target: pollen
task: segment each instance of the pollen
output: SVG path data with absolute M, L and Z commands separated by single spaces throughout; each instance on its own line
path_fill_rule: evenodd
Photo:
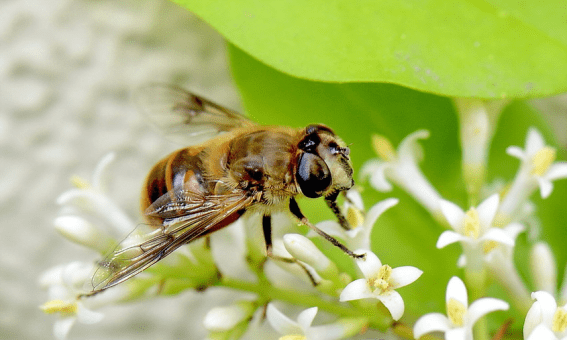
M 39 307 L 44 313 L 49 314 L 54 314 L 59 313 L 63 316 L 68 316 L 75 315 L 77 311 L 78 307 L 76 302 L 71 303 L 61 300 L 51 300 Z
M 461 328 L 464 324 L 464 320 L 466 312 L 466 308 L 463 303 L 462 303 L 452 298 L 447 302 L 447 313 L 450 320 L 453 325 Z
M 567 328 L 567 311 L 563 308 L 557 308 L 557 309 L 553 317 L 552 324 L 552 330 L 555 332 L 563 333 Z
M 306 336 L 302 335 L 285 335 L 287 336 L 280 337 L 279 340 L 305 340 L 307 339 Z
M 390 279 L 392 271 L 391 267 L 387 265 L 382 265 L 377 274 L 374 276 L 368 279 L 368 284 L 373 291 L 379 290 L 380 292 L 384 292 L 388 290 L 390 286 Z
M 372 145 L 376 153 L 379 157 L 385 161 L 390 162 L 395 160 L 397 156 L 395 151 L 390 141 L 385 137 L 381 135 L 372 135 Z
M 483 246 L 483 250 L 484 254 L 488 254 L 489 253 L 496 248 L 498 244 L 496 241 L 491 240 L 489 241 L 484 242 Z
M 533 167 L 531 173 L 537 176 L 541 176 L 547 172 L 551 164 L 555 161 L 556 157 L 556 150 L 553 148 L 547 146 L 542 148 L 533 156 L 532 161 L 532 165 Z
M 73 175 L 70 179 L 71 184 L 77 188 L 80 189 L 88 189 L 90 186 L 90 184 L 84 179 L 79 176 L 75 175 Z
M 358 209 L 354 207 L 349 207 L 347 211 L 347 215 L 346 217 L 349 224 L 353 229 L 363 224 L 364 220 L 364 218 L 361 211 Z
M 478 213 L 476 209 L 473 207 L 466 212 L 464 219 L 464 235 L 476 239 L 479 237 L 480 231 L 480 221 Z

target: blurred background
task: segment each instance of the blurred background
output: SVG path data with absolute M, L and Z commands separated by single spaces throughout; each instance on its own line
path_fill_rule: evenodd
M 48 297 L 38 286 L 38 277 L 45 270 L 55 265 L 75 260 L 91 260 L 90 254 L 59 236 L 53 229 L 53 220 L 58 215 L 57 196 L 71 187 L 69 180 L 73 174 L 89 180 L 96 164 L 108 152 L 117 151 L 117 159 L 111 166 L 110 195 L 132 216 L 138 216 L 138 199 L 141 183 L 148 170 L 155 162 L 178 146 L 168 142 L 141 119 L 130 100 L 131 91 L 139 86 L 154 82 L 175 83 L 228 107 L 240 110 L 238 95 L 230 79 L 224 41 L 211 28 L 190 13 L 165 0 L 90 1 L 86 0 L 5 0 L 0 3 L 0 193 L 0 218 L 2 222 L 0 242 L 0 339 L 50 339 L 55 316 L 46 316 L 38 308 Z M 76 324 L 71 331 L 69 339 L 152 339 L 203 338 L 206 334 L 201 324 L 207 308 L 200 302 L 219 297 L 219 291 L 209 290 L 202 294 L 193 293 L 104 309 L 106 320 L 94 326 Z M 554 119 L 561 145 L 566 145 L 567 101 L 564 96 L 551 99 L 533 100 L 532 105 L 547 112 Z
M 167 141 L 144 122 L 130 101 L 131 90 L 152 82 L 175 83 L 231 108 L 239 109 L 238 94 L 230 81 L 223 39 L 200 20 L 171 2 L 163 0 L 138 1 L 38 0 L 9 0 L 0 2 L 0 149 L 0 218 L 2 222 L 0 242 L 0 339 L 52 339 L 52 324 L 56 317 L 43 314 L 37 307 L 46 301 L 47 294 L 38 287 L 38 277 L 45 270 L 58 264 L 78 260 L 91 260 L 93 255 L 62 238 L 53 228 L 53 220 L 58 214 L 57 197 L 71 187 L 70 176 L 76 175 L 89 180 L 96 164 L 108 152 L 117 151 L 117 159 L 110 167 L 110 194 L 132 217 L 138 217 L 140 184 L 150 167 L 169 152 L 179 147 Z M 76 324 L 71 331 L 69 339 L 153 339 L 200 338 L 206 336 L 201 325 L 205 311 L 199 303 L 218 293 L 208 292 L 202 294 L 183 294 L 173 299 L 156 299 L 147 302 L 104 309 L 105 321 L 94 326 Z

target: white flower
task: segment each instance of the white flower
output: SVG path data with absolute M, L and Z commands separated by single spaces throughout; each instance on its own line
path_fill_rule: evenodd
M 495 298 L 482 298 L 475 301 L 469 306 L 466 288 L 463 282 L 457 277 L 452 277 L 448 284 L 446 294 L 446 302 L 447 316 L 439 313 L 431 313 L 423 316 L 414 324 L 414 337 L 417 339 L 427 333 L 438 331 L 445 332 L 445 339 L 458 340 L 456 339 L 472 340 L 472 329 L 476 321 L 481 317 L 491 312 L 499 310 L 507 310 L 509 307 L 508 303 Z
M 347 196 L 352 203 L 346 201 L 343 209 L 346 213 L 346 217 L 352 229 L 346 231 L 338 222 L 330 220 L 318 223 L 317 227 L 331 235 L 344 239 L 348 248 L 353 249 L 362 248 L 366 249 L 370 248 L 370 240 L 372 229 L 379 217 L 387 210 L 397 204 L 399 200 L 394 198 L 385 199 L 372 206 L 365 215 L 362 199 L 358 191 L 352 189 L 347 192 Z M 316 234 L 311 230 L 308 236 Z
M 104 316 L 102 313 L 92 311 L 91 309 L 120 299 L 123 295 L 124 291 L 119 289 L 113 290 L 113 294 L 104 294 L 86 299 L 80 299 L 79 295 L 86 292 L 82 287 L 90 280 L 93 269 L 93 265 L 79 262 L 73 262 L 69 264 L 57 266 L 45 272 L 40 279 L 40 285 L 48 290 L 49 301 L 42 305 L 41 308 L 46 314 L 59 314 L 59 319 L 55 322 L 53 331 L 56 339 L 65 339 L 73 324 L 77 321 L 86 324 L 92 324 L 101 321 Z
M 477 269 L 482 268 L 483 254 L 486 243 L 494 242 L 504 244 L 510 246 L 514 246 L 514 239 L 501 229 L 492 227 L 494 217 L 498 208 L 499 198 L 497 194 L 491 196 L 484 201 L 476 208 L 472 207 L 465 213 L 460 207 L 449 201 L 441 200 L 441 211 L 454 231 L 446 231 L 441 234 L 437 242 L 437 248 L 442 248 L 452 243 L 459 242 L 462 244 L 467 265 Z
M 563 340 L 567 340 L 567 305 L 558 308 L 556 301 L 553 296 L 547 292 L 542 291 L 532 293 L 532 298 L 536 299 L 526 316 L 523 332 L 525 340 L 555 340 L 559 339 Z
M 358 254 L 366 253 L 365 259 L 357 259 L 357 264 L 365 278 L 356 280 L 347 285 L 342 292 L 340 296 L 340 301 L 347 301 L 368 298 L 374 298 L 379 299 L 390 312 L 394 320 L 399 320 L 402 316 L 404 312 L 404 303 L 400 294 L 395 291 L 395 289 L 405 286 L 413 282 L 419 278 L 423 272 L 417 268 L 408 266 L 393 268 L 387 265 L 383 265 L 377 256 L 369 250 L 360 249 L 354 252 Z
M 273 328 L 279 333 L 283 335 L 279 340 L 328 340 L 341 339 L 358 333 L 364 325 L 360 320 L 351 320 L 344 322 L 339 321 L 334 323 L 321 326 L 311 326 L 312 323 L 318 311 L 318 307 L 309 308 L 301 312 L 298 316 L 297 321 L 292 320 L 282 313 L 271 303 L 267 306 L 266 316 L 268 321 Z
M 370 182 L 373 187 L 380 191 L 392 191 L 392 186 L 388 180 L 393 182 L 402 188 L 421 204 L 434 216 L 439 216 L 439 201 L 441 197 L 425 177 L 419 168 L 418 163 L 422 157 L 421 149 L 417 141 L 419 139 L 424 139 L 429 137 L 429 131 L 425 130 L 418 130 L 402 140 L 398 147 L 397 152 L 393 148 L 389 140 L 382 136 L 373 136 L 373 145 L 381 160 L 371 160 L 364 165 L 361 172 L 363 177 L 370 176 Z
M 73 182 L 77 188 L 72 189 L 65 192 L 58 197 L 57 203 L 73 213 L 66 214 L 66 216 L 75 216 L 78 214 L 91 214 L 106 219 L 109 224 L 113 228 L 112 232 L 118 235 L 124 235 L 129 233 L 137 226 L 123 210 L 104 193 L 104 173 L 108 166 L 115 158 L 115 153 L 109 153 L 103 157 L 95 169 L 92 178 L 92 184 L 76 177 L 73 178 Z M 67 233 L 63 233 L 64 237 L 68 237 Z M 76 239 L 70 238 L 71 241 L 76 242 Z
M 553 189 L 552 181 L 558 179 L 567 178 L 567 162 L 554 162 L 556 157 L 556 152 L 554 148 L 547 146 L 538 130 L 534 128 L 529 128 L 524 150 L 516 146 L 511 146 L 506 149 L 507 153 L 521 160 L 521 164 L 510 189 L 504 198 L 501 206 L 500 211 L 504 216 L 509 217 L 514 216 L 517 210 L 537 188 L 539 186 L 541 197 L 546 198 L 550 195 Z

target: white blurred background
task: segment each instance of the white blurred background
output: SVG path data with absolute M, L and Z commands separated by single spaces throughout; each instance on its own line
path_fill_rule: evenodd
M 69 179 L 73 174 L 89 179 L 96 164 L 109 151 L 117 151 L 117 159 L 109 169 L 116 174 L 110 184 L 110 195 L 132 216 L 138 216 L 138 197 L 143 176 L 155 162 L 177 147 L 152 130 L 139 116 L 129 99 L 131 90 L 154 81 L 178 84 L 231 108 L 239 109 L 238 96 L 231 82 L 222 38 L 196 17 L 167 0 L 2 0 L 0 6 L 0 220 L 0 339 L 50 339 L 54 317 L 45 315 L 38 308 L 48 297 L 38 286 L 38 276 L 49 267 L 74 260 L 92 260 L 90 254 L 60 237 L 53 229 L 53 220 L 58 215 L 57 196 L 71 187 Z M 103 309 L 106 319 L 95 326 L 76 324 L 71 331 L 69 339 L 199 339 L 205 336 L 202 319 L 208 308 L 201 302 L 225 297 L 217 291 L 209 290 L 202 294 L 192 293 Z M 534 105 L 552 113 L 565 146 L 566 101 L 564 97 L 552 101 L 544 100 L 533 101 Z
M 96 164 L 109 151 L 117 151 L 117 159 L 109 168 L 115 174 L 110 185 L 110 195 L 132 216 L 138 216 L 138 198 L 143 177 L 154 163 L 178 146 L 169 143 L 142 120 L 129 99 L 131 91 L 139 86 L 153 82 L 175 83 L 232 108 L 239 109 L 238 97 L 230 79 L 223 39 L 203 22 L 185 10 L 167 0 L 91 0 L 2 0 L 0 4 L 0 235 L 0 339 L 51 339 L 54 317 L 43 314 L 37 307 L 46 301 L 47 294 L 38 287 L 38 276 L 51 266 L 76 260 L 92 260 L 92 254 L 65 240 L 52 228 L 59 209 L 55 202 L 58 195 L 72 187 L 68 179 L 75 174 L 89 180 Z M 214 291 L 201 294 L 185 294 L 170 299 L 162 298 L 136 304 L 108 307 L 102 310 L 107 317 L 95 326 L 76 323 L 68 339 L 199 339 L 205 336 L 201 321 L 206 311 L 200 302 L 217 295 Z

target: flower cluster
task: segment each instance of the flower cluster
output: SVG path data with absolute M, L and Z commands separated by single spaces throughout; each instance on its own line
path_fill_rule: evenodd
M 529 197 L 539 188 L 541 198 L 549 197 L 553 189 L 552 180 L 567 177 L 567 162 L 555 162 L 555 150 L 545 144 L 539 132 L 533 128 L 528 131 L 525 148 L 509 147 L 507 153 L 521 160 L 519 170 L 505 191 L 483 183 L 494 118 L 482 115 L 483 105 L 473 101 L 459 101 L 456 108 L 475 112 L 461 112 L 462 124 L 477 124 L 477 129 L 463 129 L 461 144 L 463 151 L 463 175 L 471 204 L 467 210 L 443 198 L 418 167 L 423 154 L 417 140 L 429 137 L 429 131 L 419 130 L 406 137 L 396 150 L 384 136 L 374 136 L 373 143 L 379 159 L 369 161 L 362 170 L 363 176 L 370 177 L 370 186 L 387 193 L 395 186 L 405 191 L 428 212 L 439 227 L 435 252 L 457 243 L 463 252 L 454 265 L 463 269 L 463 279 L 452 276 L 447 286 L 445 299 L 446 315 L 429 312 L 412 325 L 404 317 L 406 303 L 398 290 L 420 278 L 424 271 L 412 266 L 394 267 L 383 263 L 373 251 L 373 240 L 379 236 L 374 228 L 381 215 L 399 203 L 397 198 L 387 198 L 366 209 L 359 191 L 353 188 L 346 193 L 341 210 L 351 228 L 347 230 L 336 221 L 322 221 L 315 226 L 361 256 L 339 261 L 315 241 L 318 236 L 312 230 L 307 236 L 288 232 L 294 225 L 287 215 L 274 215 L 271 220 L 282 233 L 274 236 L 271 254 L 267 254 L 263 244 L 261 215 L 246 214 L 228 228 L 179 248 L 174 253 L 131 280 L 92 296 L 84 286 L 99 279 L 94 271 L 105 274 L 104 261 L 92 265 L 75 262 L 50 269 L 40 279 L 41 285 L 48 290 L 49 299 L 41 308 L 46 313 L 60 315 L 53 330 L 57 339 L 64 339 L 75 321 L 93 323 L 101 321 L 103 315 L 95 310 L 101 306 L 160 294 L 173 295 L 189 289 L 202 290 L 212 286 L 235 290 L 235 303 L 220 306 L 214 300 L 203 322 L 210 339 L 236 339 L 261 332 L 266 339 L 278 335 L 280 340 L 303 339 L 344 339 L 363 334 L 378 338 L 417 338 L 434 331 L 444 332 L 446 339 L 487 339 L 491 330 L 481 317 L 495 311 L 517 310 L 525 316 L 524 339 L 567 339 L 567 306 L 558 306 L 558 302 L 567 300 L 567 283 L 557 288 L 557 265 L 549 246 L 543 241 L 531 240 L 530 271 L 533 287 L 520 275 L 514 258 L 518 235 L 531 228 L 526 222 L 534 213 Z M 58 201 L 63 207 L 61 216 L 55 220 L 55 227 L 63 236 L 103 257 L 113 249 L 126 249 L 133 244 L 138 245 L 152 232 L 136 228 L 130 217 L 121 210 L 103 190 L 103 173 L 115 155 L 109 154 L 98 165 L 91 182 L 75 179 L 76 188 L 61 195 Z M 489 297 L 492 285 L 499 285 L 508 295 L 505 299 Z M 412 301 L 412 314 L 420 313 L 415 306 L 419 301 Z M 118 242 L 120 235 L 129 234 L 124 241 Z M 297 315 L 296 321 L 285 315 Z

